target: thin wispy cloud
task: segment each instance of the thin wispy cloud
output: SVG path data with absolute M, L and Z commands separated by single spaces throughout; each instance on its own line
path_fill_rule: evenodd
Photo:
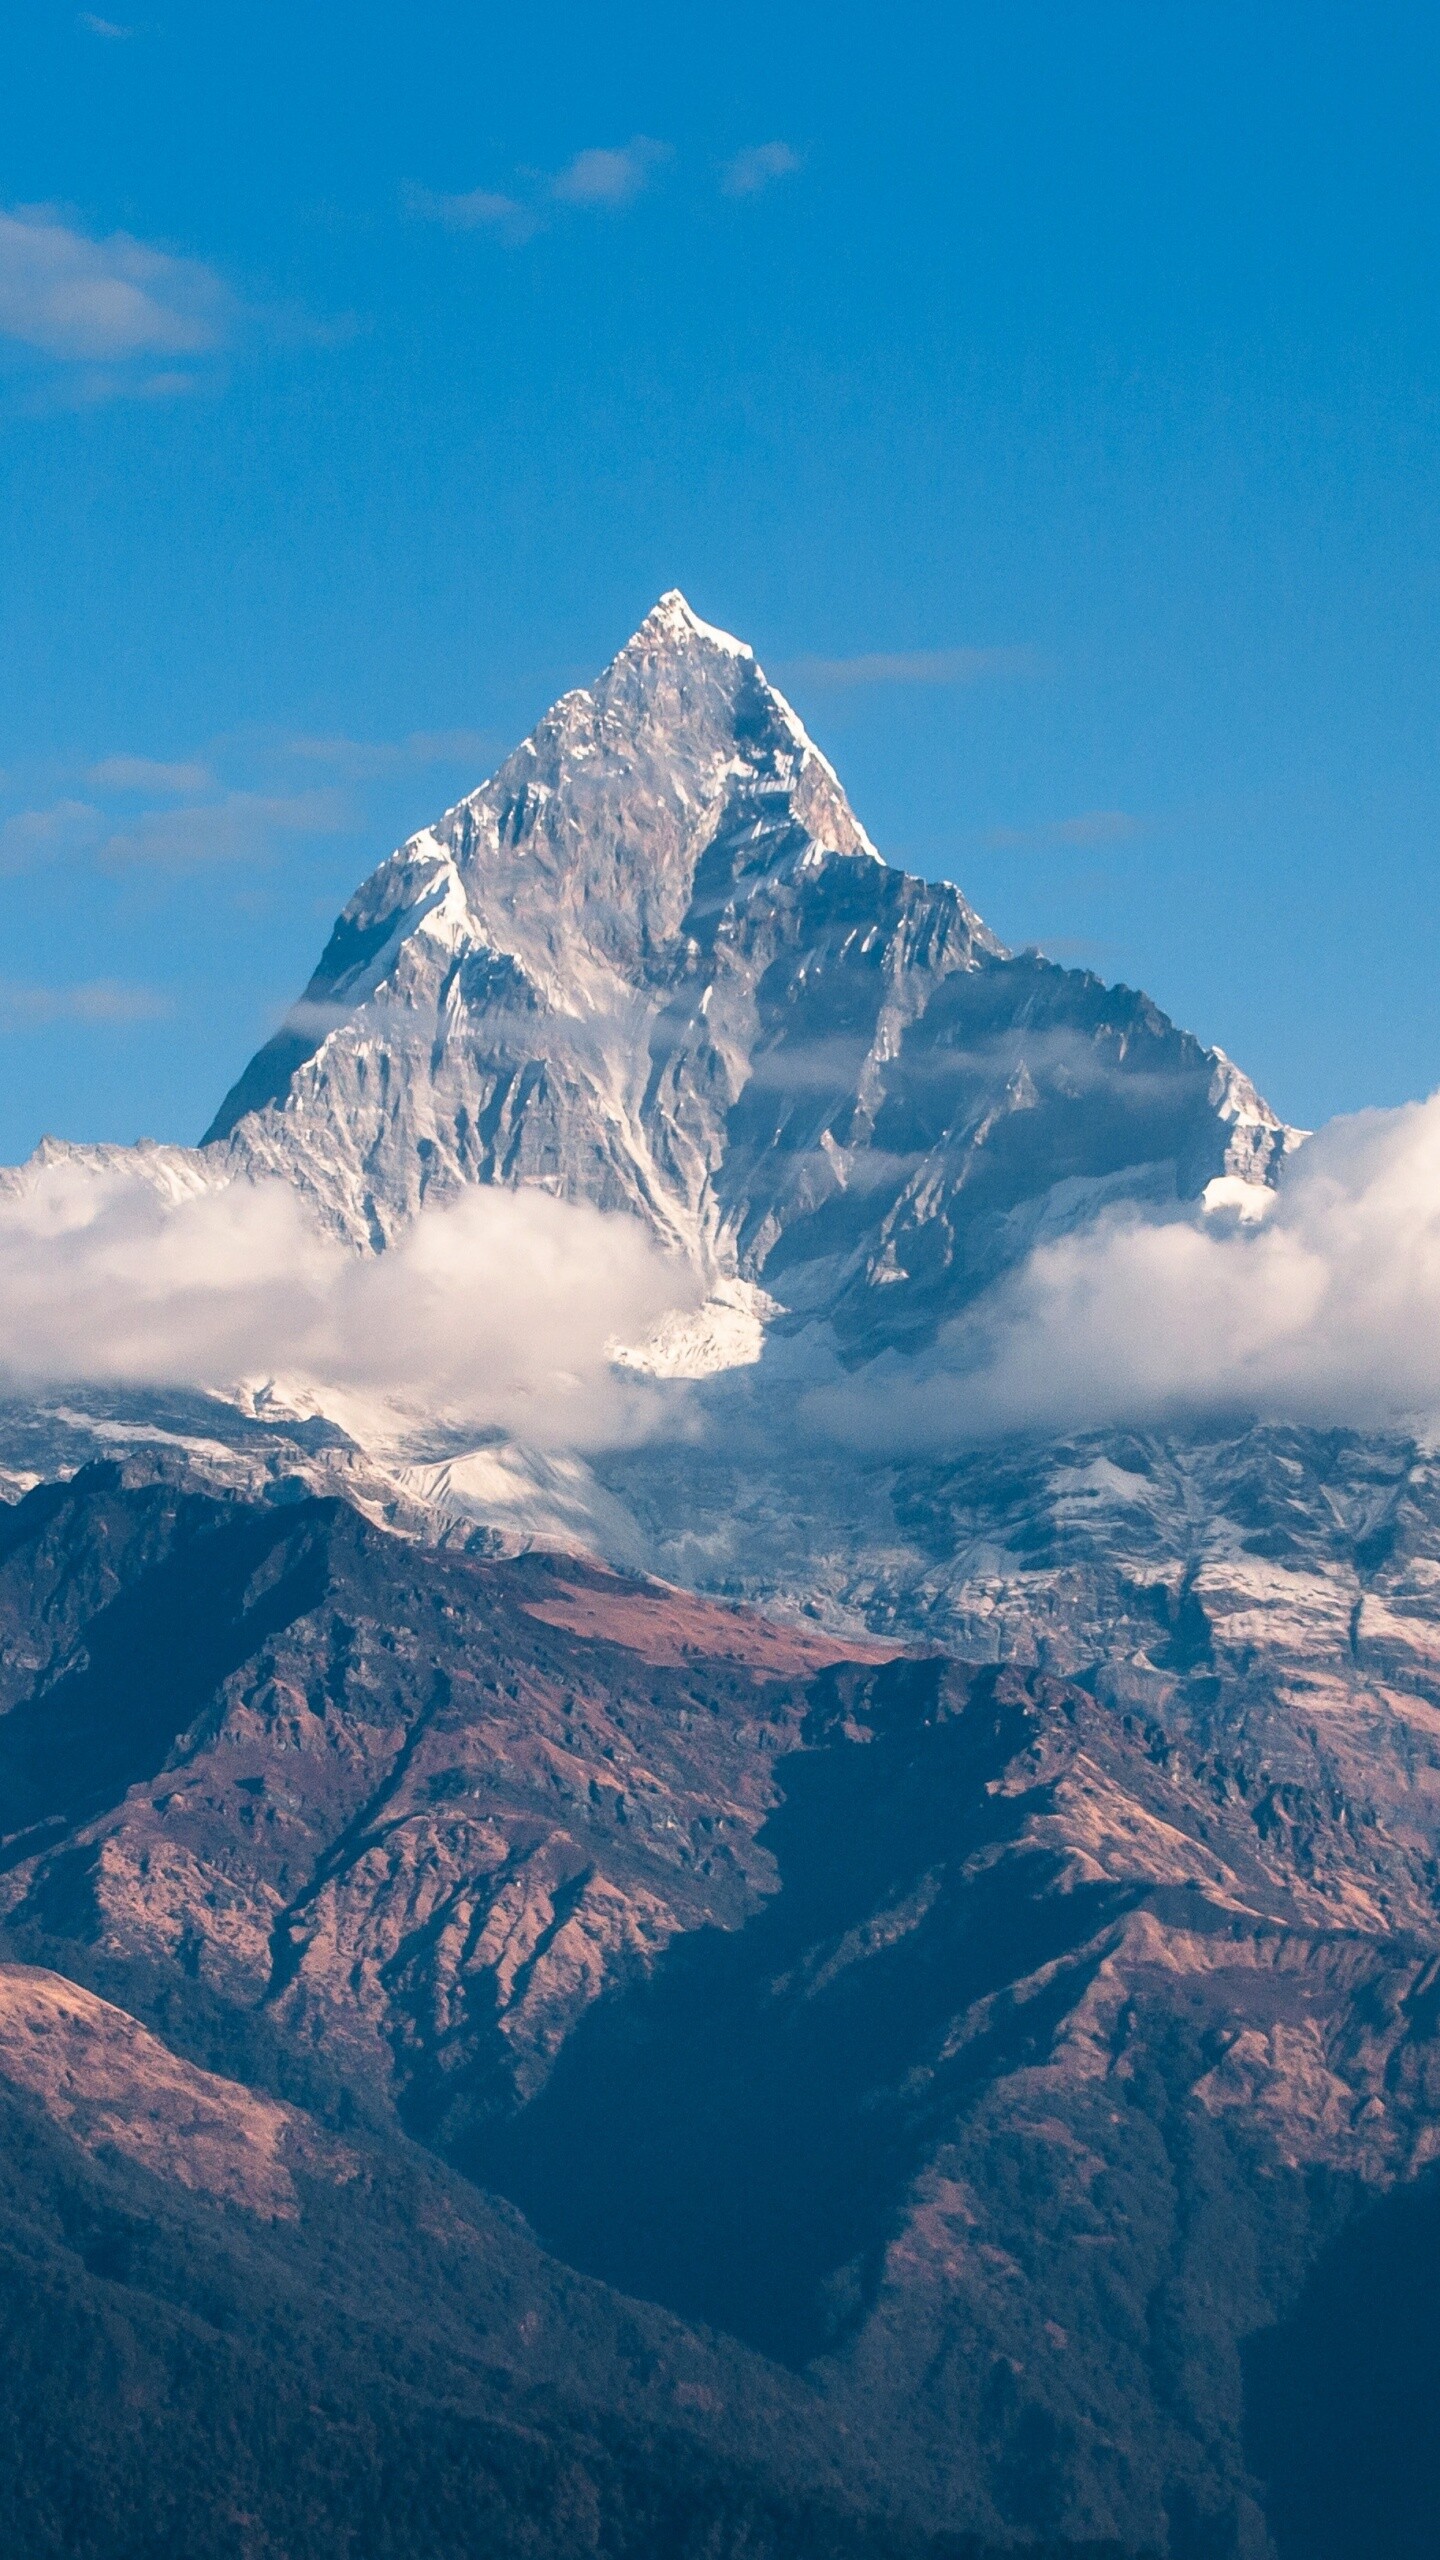
M 21 809 L 0 820 L 0 875 L 18 873 L 57 856 L 86 849 L 95 842 L 105 823 L 101 811 L 91 803 L 71 796 L 42 808 Z
M 191 869 L 221 863 L 264 862 L 280 838 L 335 834 L 353 822 L 354 812 L 341 790 L 328 785 L 291 793 L 230 789 L 206 799 L 196 791 L 216 792 L 213 778 L 202 766 L 152 766 L 142 786 L 162 795 L 161 803 L 121 816 L 86 799 L 64 798 L 47 807 L 17 811 L 0 821 L 0 875 L 21 873 L 59 861 L 82 859 L 111 870 L 139 867 Z M 131 780 L 108 776 L 108 788 L 128 798 L 147 759 L 121 757 L 108 761 Z M 91 769 L 97 780 L 106 768 Z
M 120 402 L 157 403 L 193 396 L 215 385 L 219 377 L 213 363 L 202 371 L 177 368 L 150 369 L 142 363 L 115 367 L 51 365 L 38 382 L 32 384 L 19 402 L 24 414 L 35 416 L 88 409 Z
M 645 194 L 674 155 L 671 145 L 640 134 L 624 145 L 585 147 L 558 171 L 526 170 L 519 172 L 514 187 L 505 191 L 484 187 L 454 192 L 438 191 L 420 184 L 409 184 L 401 191 L 405 211 L 455 232 L 487 232 L 510 245 L 521 245 L 549 226 L 557 209 L 611 212 L 623 210 Z
M 65 795 L 0 812 L 0 877 L 41 871 L 62 862 L 77 862 L 112 873 L 143 869 L 185 871 L 217 866 L 266 868 L 284 843 L 332 837 L 364 824 L 365 786 L 408 773 L 438 772 L 450 798 L 457 773 L 470 786 L 490 770 L 504 741 L 493 733 L 460 728 L 414 732 L 397 739 L 364 740 L 340 733 L 276 735 L 245 731 L 207 742 L 202 752 L 165 758 L 131 751 L 113 751 L 63 777 L 73 784 Z M 26 786 L 18 773 L 9 778 L 12 799 Z
M 0 1034 L 21 1032 L 62 1022 L 120 1026 L 163 1018 L 172 1010 L 168 999 L 150 987 L 108 978 L 56 985 L 0 979 Z
M 81 11 L 78 16 L 78 23 L 91 33 L 110 41 L 122 41 L 130 39 L 136 31 L 131 27 L 87 11 Z
M 743 148 L 722 165 L 720 181 L 723 193 L 737 197 L 750 197 L 760 194 L 778 181 L 797 172 L 802 165 L 799 153 L 784 141 L 775 140 Z
M 400 740 L 365 741 L 339 735 L 295 736 L 285 741 L 283 752 L 290 757 L 327 768 L 341 780 L 358 782 L 405 770 L 452 764 L 469 765 L 481 774 L 505 743 L 496 734 L 467 729 L 414 733 Z
M 90 768 L 86 778 L 95 789 L 120 793 L 147 792 L 181 795 L 203 792 L 213 787 L 215 778 L 208 765 L 199 761 L 169 762 L 131 754 L 112 754 Z
M 211 355 L 224 344 L 235 319 L 233 299 L 220 277 L 202 262 L 155 249 L 123 232 L 94 239 L 65 221 L 51 208 L 30 206 L 0 213 L 0 336 L 58 362 L 89 365 Z
M 1028 827 L 997 827 L 986 831 L 982 840 L 988 849 L 1007 850 L 1085 849 L 1124 842 L 1142 832 L 1141 820 L 1119 809 L 1100 809 Z
M 670 145 L 640 134 L 621 148 L 589 148 L 581 151 L 549 181 L 549 194 L 557 203 L 600 208 L 616 208 L 630 204 L 649 187 L 658 171 L 674 156 Z
M 410 184 L 401 193 L 405 209 L 415 217 L 436 222 L 447 229 L 458 233 L 488 231 L 516 246 L 533 237 L 542 226 L 542 217 L 534 207 L 508 194 L 482 188 L 449 194 Z
M 11 376 L 20 375 L 19 404 L 32 413 L 88 407 L 120 400 L 165 401 L 222 386 L 229 360 L 249 349 L 340 346 L 357 334 L 354 315 L 319 316 L 280 299 L 243 300 L 221 274 L 204 260 L 152 245 L 125 232 L 91 235 L 65 207 L 22 204 L 0 212 L 0 357 Z
M 1030 647 L 968 647 L 904 652 L 873 652 L 845 657 L 808 656 L 792 662 L 785 672 L 794 681 L 833 687 L 860 687 L 876 685 L 967 685 L 989 677 L 1029 675 L 1037 670 L 1038 658 Z
M 106 836 L 97 849 L 97 858 L 108 868 L 149 867 L 186 869 L 269 859 L 276 837 L 331 834 L 344 830 L 353 816 L 341 793 L 328 788 L 285 795 L 233 790 L 217 801 L 153 809 Z

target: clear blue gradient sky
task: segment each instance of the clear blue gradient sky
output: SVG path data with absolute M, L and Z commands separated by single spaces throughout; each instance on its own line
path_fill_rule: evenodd
M 473 784 L 558 691 L 596 671 L 666 585 L 751 641 L 837 763 L 861 815 L 890 858 L 958 879 L 1000 933 L 1145 986 L 1303 1122 L 1440 1083 L 1437 978 L 1440 16 L 1421 6 L 1055 4 L 577 8 L 295 0 L 87 14 L 33 0 L 0 28 L 0 1156 L 22 1155 L 39 1136 L 192 1136 L 307 973 L 335 907 L 390 844 Z

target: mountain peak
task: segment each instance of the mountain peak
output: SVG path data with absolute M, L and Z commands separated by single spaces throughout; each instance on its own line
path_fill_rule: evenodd
M 750 645 L 698 616 L 679 588 L 666 591 L 591 689 L 566 696 L 547 719 L 561 718 L 568 747 L 588 756 L 587 722 L 598 713 L 610 744 L 620 744 L 633 781 L 644 764 L 653 788 L 666 765 L 691 802 L 734 788 L 743 768 L 752 784 L 771 791 L 778 785 L 792 795 L 800 822 L 818 841 L 834 851 L 882 859 L 849 804 L 834 767 L 814 742 L 794 708 L 761 668 Z M 518 753 L 532 754 L 547 722 Z
M 847 1338 L 870 1348 L 931 1332 L 1052 1225 L 1114 1198 L 1199 1197 L 1213 1179 L 1263 1181 L 1283 1136 L 1252 1088 L 1139 996 L 1004 950 L 952 885 L 909 877 L 878 857 L 830 765 L 744 643 L 708 624 L 672 588 L 591 687 L 565 694 L 485 784 L 384 862 L 349 902 L 299 1006 L 234 1087 L 210 1131 L 249 1170 L 285 1173 L 356 1243 L 388 1243 L 427 1200 L 497 1180 L 632 1213 L 721 1283 L 760 1287 L 797 1314 L 825 1312 Z
M 731 657 L 753 661 L 753 652 L 750 646 L 726 631 L 701 619 L 677 587 L 663 592 L 618 656 L 624 658 L 668 645 L 687 645 L 697 640 Z

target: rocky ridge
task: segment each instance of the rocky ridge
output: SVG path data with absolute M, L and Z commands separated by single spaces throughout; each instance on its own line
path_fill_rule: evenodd
M 807 2380 L 869 2480 L 932 2528 L 1257 2556 L 1271 2548 L 1246 2445 L 1243 2337 L 1282 2318 L 1331 2222 L 1431 2158 L 1440 2099 L 1434 1871 L 1440 1705 L 1406 1660 L 1276 1666 L 1304 1629 L 1277 1622 L 1270 1657 L 1162 1569 L 1110 1619 L 1101 1600 L 1052 1615 L 1046 1660 L 859 1645 L 557 1559 L 487 1560 L 398 1540 L 332 1499 L 252 1506 L 109 1465 L 33 1492 L 6 1520 L 0 1569 L 0 1862 L 11 1951 L 76 1975 L 118 1966 L 109 1993 L 160 1982 L 266 2032 L 524 2213 L 554 2257 Z M 1387 1494 L 1414 1558 L 1427 1490 L 1395 1469 Z M 1382 1609 L 1411 1560 L 1370 1566 Z M 1332 1485 L 1364 1464 L 1332 1451 Z

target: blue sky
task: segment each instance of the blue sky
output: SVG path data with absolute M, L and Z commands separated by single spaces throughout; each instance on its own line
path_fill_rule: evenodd
M 19 1156 L 40 1136 L 192 1136 L 309 969 L 334 909 L 388 845 L 473 784 L 559 690 L 594 673 L 668 584 L 751 641 L 838 764 L 862 817 L 890 858 L 958 879 L 1001 934 L 1147 987 L 1303 1122 L 1440 1083 L 1436 896 L 1440 442 L 1436 152 L 1440 19 L 1421 7 L 1035 5 L 514 8 L 324 0 L 85 14 L 33 0 L 0 29 L 0 1151 Z

